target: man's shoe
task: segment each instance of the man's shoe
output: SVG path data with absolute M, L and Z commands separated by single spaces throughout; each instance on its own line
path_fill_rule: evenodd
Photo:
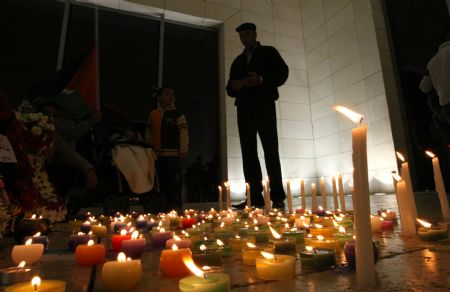
M 285 209 L 285 205 L 284 201 L 273 201 L 272 206 L 273 209 L 280 209 L 282 211 L 286 210 Z
M 246 201 L 243 202 L 238 204 L 230 205 L 235 209 L 242 210 L 246 208 Z

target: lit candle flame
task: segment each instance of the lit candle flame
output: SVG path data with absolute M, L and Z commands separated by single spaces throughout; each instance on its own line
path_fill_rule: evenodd
M 38 291 L 37 290 L 41 283 L 41 278 L 38 276 L 34 276 L 31 281 L 31 284 L 34 289 L 34 291 Z
M 324 240 L 324 236 L 321 235 L 317 235 L 317 239 L 320 240 Z
M 207 249 L 207 247 L 203 244 L 199 247 L 201 251 L 206 251 Z
M 206 273 L 196 266 L 191 256 L 189 255 L 183 255 L 183 257 L 182 259 L 187 268 L 196 276 L 200 278 L 206 278 Z
M 281 239 L 281 235 L 277 232 L 271 227 L 269 225 L 269 228 L 272 234 L 275 239 Z
M 30 238 L 26 241 L 25 245 L 31 245 L 32 243 L 32 239 Z
M 418 218 L 415 219 L 424 227 L 427 228 L 431 228 L 432 224 Z
M 25 267 L 26 263 L 25 261 L 21 261 L 17 267 L 19 269 L 21 269 Z
M 425 151 L 425 152 L 430 158 L 434 158 L 435 156 L 435 154 L 430 151 Z
M 315 224 L 314 226 L 319 229 L 322 229 L 324 227 L 320 224 Z
M 36 219 L 36 214 L 33 214 L 31 217 L 31 219 Z
M 339 232 L 343 233 L 343 235 L 346 231 L 344 227 L 342 226 L 339 227 Z
M 117 261 L 120 262 L 124 262 L 126 261 L 126 257 L 125 253 L 121 252 L 120 252 L 117 257 Z
M 33 234 L 33 237 L 37 237 L 41 236 L 41 232 L 37 232 L 34 236 Z
M 219 239 L 217 239 L 216 242 L 218 245 L 222 247 L 223 245 L 224 247 L 224 243 Z
M 402 179 L 401 178 L 398 174 L 394 173 L 392 175 L 394 179 L 398 182 Z
M 341 106 L 335 106 L 334 109 L 339 112 L 343 114 L 355 123 L 357 123 L 361 124 L 363 120 L 364 116 L 349 109 L 345 107 Z
M 94 245 L 94 241 L 93 240 L 89 240 L 87 244 L 87 246 L 91 246 Z
M 308 251 L 313 251 L 314 248 L 311 246 L 305 246 L 305 249 Z
M 385 218 L 387 217 L 387 214 L 384 212 L 382 212 L 381 215 L 384 219 Z
M 261 254 L 264 258 L 271 260 L 275 260 L 276 258 L 274 254 L 273 256 L 273 254 L 262 251 Z
M 254 243 L 248 242 L 246 243 L 248 247 L 254 249 L 252 248 L 256 248 L 256 245 L 252 244 Z
M 400 152 L 396 151 L 396 154 L 399 159 L 403 162 L 405 162 L 405 158 Z
M 309 228 L 311 226 L 305 222 L 303 222 L 303 226 L 306 228 Z
M 120 231 L 120 235 L 123 236 L 125 236 L 127 233 L 128 232 L 124 229 Z
M 175 244 L 172 245 L 172 250 L 175 251 L 179 250 L 178 249 L 178 246 Z
M 165 232 L 165 228 L 160 228 L 160 232 L 163 233 L 161 232 Z
M 238 235 L 235 235 L 236 240 L 237 239 L 241 239 L 242 238 Z
M 131 238 L 132 240 L 133 238 L 133 240 L 138 238 L 139 236 L 139 231 L 135 230 L 137 231 L 133 231 Z
M 179 236 L 175 235 L 174 234 L 173 239 L 176 241 L 180 241 L 181 239 Z

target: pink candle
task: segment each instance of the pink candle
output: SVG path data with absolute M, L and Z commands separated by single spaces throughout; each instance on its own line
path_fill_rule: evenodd
M 175 244 L 180 248 L 189 248 L 191 245 L 191 240 L 188 238 L 180 238 L 179 236 L 175 235 L 174 234 L 173 238 L 167 240 L 166 243 L 166 249 L 170 249 Z
M 131 239 L 122 241 L 121 249 L 128 257 L 135 258 L 139 257 L 145 250 L 147 246 L 147 241 L 143 238 L 137 238 L 139 237 L 139 233 L 138 231 L 134 231 L 131 237 Z
M 161 228 L 158 230 L 159 229 L 152 231 L 152 246 L 155 247 L 163 247 L 166 245 L 166 241 L 172 238 L 172 232 L 167 231 L 167 233 L 164 228 Z

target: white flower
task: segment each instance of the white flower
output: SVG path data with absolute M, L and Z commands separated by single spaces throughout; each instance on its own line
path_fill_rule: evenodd
M 33 135 L 37 135 L 38 136 L 42 134 L 42 130 L 41 128 L 37 126 L 33 126 L 31 129 L 31 131 Z

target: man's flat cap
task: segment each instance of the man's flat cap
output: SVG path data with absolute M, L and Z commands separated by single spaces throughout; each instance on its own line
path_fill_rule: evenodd
M 235 29 L 237 33 L 238 32 L 239 32 L 243 30 L 251 30 L 256 31 L 256 25 L 253 23 L 244 23 L 240 25 Z

